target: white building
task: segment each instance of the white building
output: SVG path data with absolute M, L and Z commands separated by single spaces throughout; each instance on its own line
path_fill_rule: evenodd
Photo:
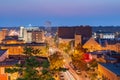
M 19 37 L 23 38 L 24 31 L 24 27 L 22 25 L 20 28 L 20 33 Z
M 23 40 L 27 43 L 36 42 L 45 42 L 43 40 L 44 36 L 44 32 L 43 31 L 38 28 L 40 27 L 29 27 L 23 28 L 25 27 L 20 27 L 20 34 L 19 39 Z M 36 36 L 37 35 L 39 36 Z
M 94 32 L 93 35 L 94 38 L 107 39 L 115 39 L 115 35 L 116 37 L 115 33 L 109 32 Z

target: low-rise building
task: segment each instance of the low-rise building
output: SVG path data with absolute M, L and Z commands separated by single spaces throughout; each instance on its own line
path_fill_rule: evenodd
M 5 60 L 8 56 L 8 52 L 7 49 L 0 49 L 0 62 Z
M 10 55 L 9 57 L 4 60 L 5 61 L 0 62 L 0 80 L 16 80 L 20 74 L 19 73 L 15 73 L 11 74 L 5 72 L 5 68 L 11 68 L 16 64 L 24 64 L 25 62 L 25 60 L 27 57 L 23 55 L 19 56 L 21 55 Z M 40 64 L 44 61 L 46 60 L 47 61 L 49 60 L 45 57 L 36 57 L 36 58 L 39 62 Z
M 8 54 L 11 55 L 18 55 L 22 54 L 25 46 L 29 46 L 33 48 L 40 49 L 45 48 L 46 47 L 46 43 L 38 43 L 34 42 L 30 43 L 26 43 L 22 40 L 20 40 L 19 41 L 18 36 L 6 36 L 6 37 L 2 42 L 0 45 L 0 48 L 3 49 L 8 49 Z
M 98 31 L 93 33 L 93 37 L 99 39 L 115 39 L 115 35 L 116 37 L 115 33 L 111 32 Z
M 113 51 L 120 52 L 120 40 L 110 39 L 96 39 L 91 37 L 88 41 L 87 40 L 83 46 L 83 48 L 87 48 L 89 50 L 87 51 L 93 52 L 94 51 L 105 50 L 109 50 Z
M 92 28 L 89 26 L 75 26 L 71 27 L 58 27 L 58 34 L 59 42 L 65 41 L 63 42 L 69 42 L 70 38 L 72 41 L 73 39 L 75 43 L 74 46 L 77 46 L 80 42 L 81 46 L 85 40 L 86 42 L 92 35 Z
M 0 44 L 4 38 L 5 40 L 5 36 L 9 35 L 8 34 L 8 30 L 7 29 L 4 29 L 0 30 Z
M 46 43 L 25 43 L 21 44 L 0 44 L 2 50 L 3 49 L 8 49 L 8 54 L 11 55 L 18 55 L 23 54 L 23 51 L 25 46 L 29 46 L 36 49 L 42 49 L 46 47 Z
M 22 40 L 20 40 L 19 41 L 18 36 L 6 36 L 5 39 L 2 40 L 2 44 L 19 44 L 26 43 Z
M 120 63 L 112 64 L 114 63 L 99 63 L 98 65 L 98 69 L 99 75 L 103 77 L 107 80 L 120 80 Z
M 100 44 L 93 38 L 91 37 L 83 46 L 83 48 L 85 48 L 89 50 L 91 52 L 99 50 L 102 50 L 102 48 Z

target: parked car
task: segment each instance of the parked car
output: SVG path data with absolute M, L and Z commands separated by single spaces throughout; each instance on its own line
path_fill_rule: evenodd
M 81 71 L 80 70 L 76 70 L 77 75 L 78 74 L 81 74 Z
M 71 68 L 75 69 L 75 67 L 72 63 L 71 61 L 69 64 L 71 67 Z
M 64 80 L 64 76 L 63 72 L 61 72 L 59 73 L 60 77 L 60 80 Z

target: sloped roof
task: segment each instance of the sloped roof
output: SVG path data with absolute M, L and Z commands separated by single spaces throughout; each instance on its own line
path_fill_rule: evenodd
M 8 49 L 0 49 L 0 56 L 2 56 L 7 50 Z
M 100 45 L 92 36 L 83 46 L 85 47 L 92 44 L 96 45 Z
M 98 63 L 100 64 L 111 71 L 112 72 L 118 76 L 120 76 L 120 63 L 112 64 L 114 63 Z
M 106 44 L 110 45 L 113 45 L 117 43 L 120 43 L 120 40 L 112 39 L 99 39 L 95 40 L 102 46 L 105 46 Z

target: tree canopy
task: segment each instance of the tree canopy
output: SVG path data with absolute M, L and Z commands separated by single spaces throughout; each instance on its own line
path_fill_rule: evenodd
M 18 76 L 17 80 L 55 80 L 54 75 L 56 73 L 60 71 L 66 71 L 65 67 L 64 69 L 63 66 L 63 57 L 57 52 L 54 54 L 48 57 L 50 58 L 46 60 L 42 60 L 42 61 L 41 63 L 38 59 L 39 56 L 35 56 L 40 53 L 41 50 L 37 49 L 34 49 L 30 47 L 25 47 L 24 50 L 23 54 L 25 54 L 27 58 L 25 59 L 24 63 L 19 63 L 14 66 L 10 68 L 6 68 L 5 70 L 6 72 L 11 74 L 16 73 L 18 73 L 19 76 Z

